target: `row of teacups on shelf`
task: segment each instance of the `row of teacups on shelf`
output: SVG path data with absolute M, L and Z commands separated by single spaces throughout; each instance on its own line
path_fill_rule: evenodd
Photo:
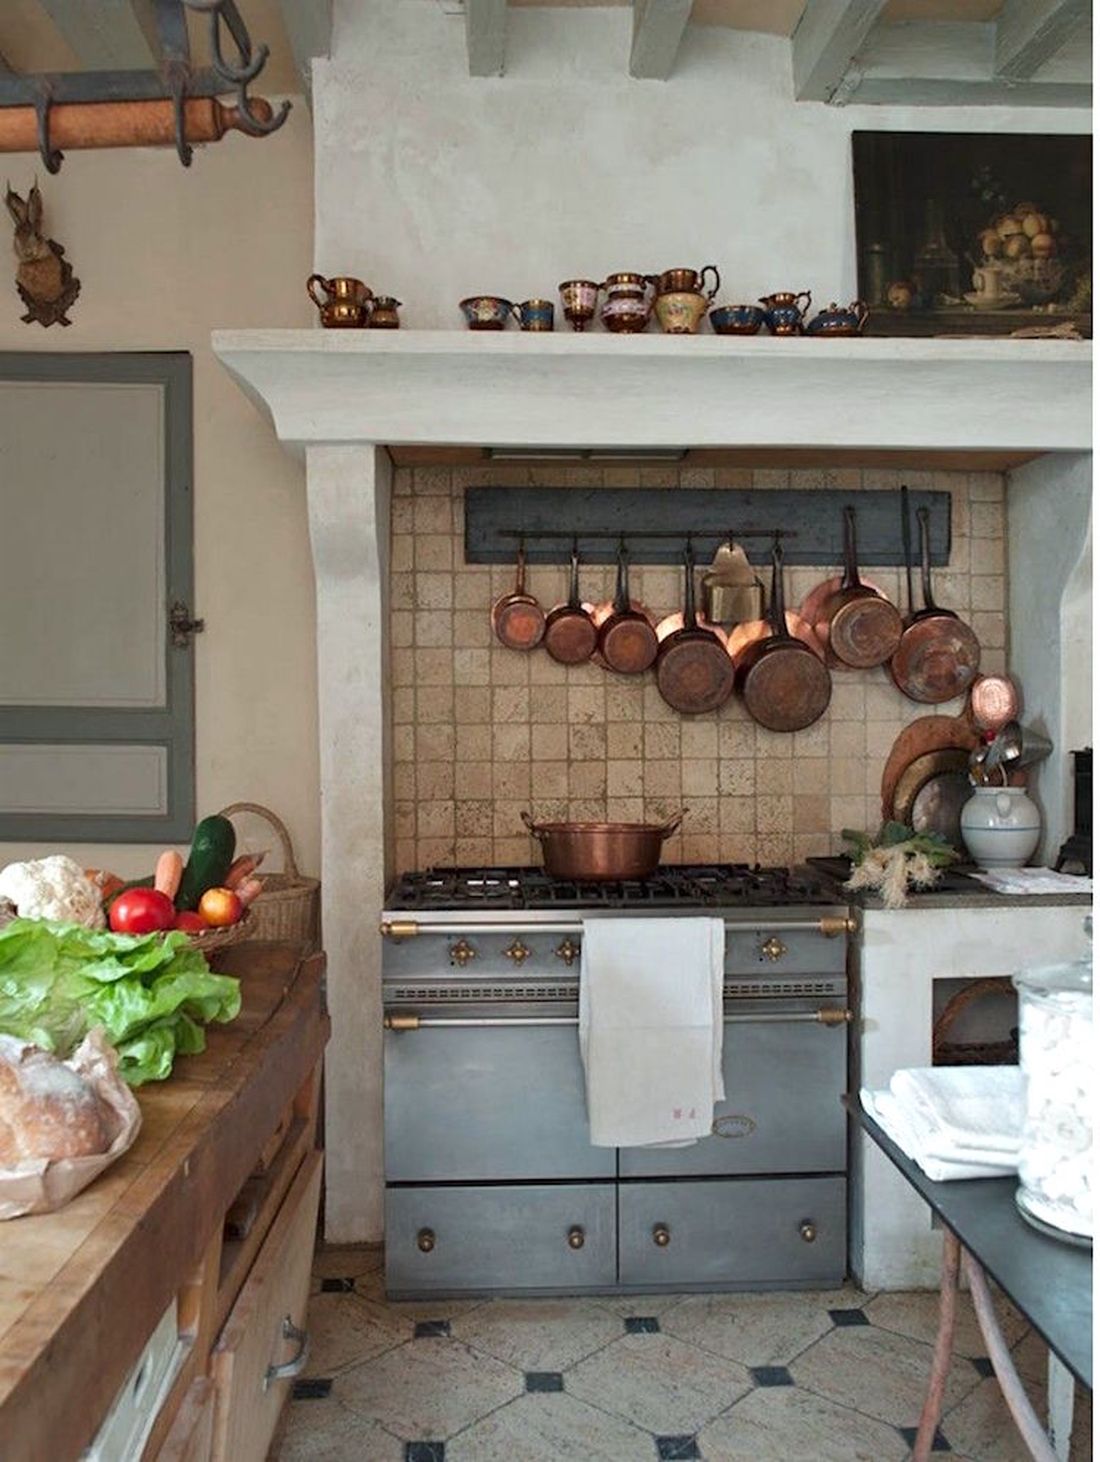
M 664 334 L 695 334 L 707 314 L 715 334 L 754 335 L 764 326 L 774 336 L 809 335 L 848 336 L 862 334 L 868 310 L 861 300 L 842 307 L 833 302 L 806 323 L 805 317 L 811 303 L 810 291 L 775 291 L 753 304 L 713 305 L 721 280 L 715 265 L 698 270 L 677 268 L 653 276 L 631 271 L 612 273 L 602 284 L 586 279 L 568 280 L 559 285 L 562 313 L 575 331 L 583 331 L 598 316 L 611 333 L 642 333 L 655 317 Z M 351 277 L 328 278 L 314 273 L 307 282 L 307 290 L 326 328 L 399 328 L 398 300 L 374 296 L 364 282 Z M 470 330 L 501 331 L 514 318 L 525 332 L 544 333 L 555 330 L 555 302 L 535 297 L 517 304 L 498 295 L 467 296 L 458 305 Z M 707 275 L 713 275 L 714 286 L 707 290 Z

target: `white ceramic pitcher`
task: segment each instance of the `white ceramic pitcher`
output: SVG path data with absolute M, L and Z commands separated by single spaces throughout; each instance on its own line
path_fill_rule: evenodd
M 1041 819 L 1039 810 L 1024 788 L 1004 787 L 978 787 L 963 808 L 960 822 L 963 840 L 975 863 L 983 868 L 1004 868 L 1023 867 L 1034 852 L 1040 839 Z

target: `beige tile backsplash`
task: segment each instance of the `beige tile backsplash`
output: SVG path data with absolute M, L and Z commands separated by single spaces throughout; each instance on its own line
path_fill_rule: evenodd
M 594 666 L 562 667 L 541 651 L 526 654 L 505 650 L 492 639 L 488 609 L 513 580 L 512 568 L 464 563 L 464 490 L 481 484 L 634 487 L 832 487 L 850 491 L 898 486 L 899 474 L 882 470 L 778 471 L 487 466 L 483 468 L 401 468 L 395 474 L 392 524 L 391 621 L 396 868 L 538 861 L 537 849 L 523 831 L 519 813 L 529 808 L 539 819 L 661 820 L 684 807 L 683 831 L 666 844 L 667 861 L 729 860 L 786 863 L 840 846 L 841 827 L 878 828 L 881 766 L 898 732 L 908 722 L 935 709 L 954 715 L 962 706 L 926 707 L 906 701 L 882 671 L 836 673 L 830 708 L 817 724 L 797 734 L 774 734 L 753 724 L 736 698 L 715 714 L 686 719 L 665 706 L 650 676 L 618 678 Z M 936 600 L 968 617 L 982 643 L 984 671 L 1005 666 L 1004 481 L 999 473 L 909 473 L 903 475 L 911 487 L 951 491 L 952 551 L 950 566 L 935 573 Z M 632 591 L 659 615 L 677 606 L 679 574 L 669 567 L 638 567 L 632 574 Z M 527 584 L 548 609 L 566 596 L 566 570 L 557 566 L 531 569 Z M 582 571 L 582 595 L 591 602 L 611 597 L 613 569 L 591 565 Z M 794 605 L 836 565 L 788 571 L 788 601 Z M 902 604 L 904 572 L 871 569 L 870 577 Z

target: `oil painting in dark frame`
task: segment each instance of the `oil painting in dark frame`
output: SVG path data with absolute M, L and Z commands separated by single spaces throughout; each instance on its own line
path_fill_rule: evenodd
M 868 333 L 881 335 L 1006 334 L 1025 328 L 1063 326 L 1091 336 L 1092 173 L 1091 138 L 1085 135 L 980 134 L 856 131 L 852 138 L 859 293 L 871 308 Z

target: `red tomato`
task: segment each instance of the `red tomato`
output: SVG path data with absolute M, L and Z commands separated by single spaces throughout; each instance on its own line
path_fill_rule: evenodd
M 109 922 L 112 930 L 119 933 L 140 934 L 170 929 L 175 919 L 175 911 L 172 901 L 165 895 L 153 889 L 139 887 L 127 890 L 118 896 L 111 905 Z
M 238 923 L 243 912 L 243 904 L 235 892 L 223 887 L 209 888 L 202 896 L 199 905 L 199 913 L 206 924 L 215 927 L 223 927 Z
M 182 911 L 177 913 L 172 928 L 189 933 L 202 933 L 208 926 L 198 913 L 191 911 Z

